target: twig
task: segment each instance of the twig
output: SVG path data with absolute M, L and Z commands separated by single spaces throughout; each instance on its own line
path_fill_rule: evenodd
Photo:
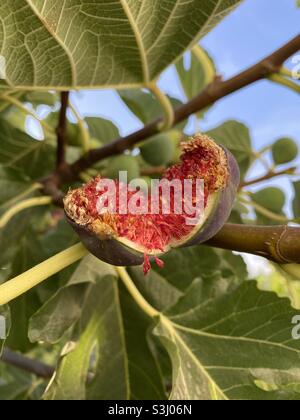
M 273 82 L 288 88 L 294 91 L 299 94 L 300 92 L 300 85 L 285 77 L 279 74 L 272 74 L 267 78 Z
M 251 186 L 262 182 L 267 181 L 276 177 L 279 177 L 285 175 L 294 175 L 296 170 L 297 170 L 297 167 L 290 167 L 292 168 L 285 169 L 281 171 L 277 172 L 271 171 L 266 174 L 266 175 L 256 178 L 252 180 L 241 183 L 240 188 L 243 188 Z
M 23 210 L 39 206 L 43 206 L 48 205 L 52 203 L 52 197 L 50 196 L 45 196 L 43 197 L 36 197 L 21 201 L 20 202 L 16 204 L 4 213 L 0 218 L 0 229 L 2 229 L 12 218 Z
M 300 49 L 300 35 L 298 35 L 278 50 L 258 63 L 229 80 L 225 81 L 218 77 L 197 96 L 193 99 L 175 110 L 174 121 L 174 125 L 186 119 L 191 115 L 211 105 L 220 99 L 243 88 L 269 76 L 279 71 L 286 60 Z M 161 122 L 163 122 L 163 117 L 147 125 L 142 129 L 125 137 L 119 139 L 100 148 L 92 150 L 77 161 L 66 170 L 59 171 L 59 175 L 60 183 L 71 182 L 78 178 L 78 174 L 91 166 L 95 163 L 110 156 L 122 153 L 124 151 L 131 148 L 136 144 L 149 138 L 159 132 L 158 127 Z
M 71 111 L 75 117 L 76 118 L 80 134 L 80 139 L 82 143 L 82 149 L 83 153 L 87 153 L 90 149 L 90 136 L 89 131 L 84 120 L 80 115 L 75 106 L 70 102 L 69 107 Z
M 60 169 L 65 167 L 65 146 L 67 121 L 66 116 L 68 106 L 69 98 L 69 92 L 62 92 L 61 95 L 61 108 L 60 110 L 58 126 L 56 130 L 57 138 L 57 168 Z
M 5 305 L 38 285 L 50 277 L 83 258 L 88 252 L 86 248 L 80 243 L 79 243 L 63 251 L 43 262 L 14 278 L 0 285 L 0 305 Z
M 4 349 L 0 361 L 7 364 L 18 368 L 30 373 L 32 373 L 39 377 L 46 379 L 51 378 L 55 371 L 52 367 L 48 365 L 24 356 L 18 353 L 16 353 L 8 349 Z
M 141 175 L 144 176 L 155 176 L 153 175 L 161 176 L 166 169 L 167 168 L 163 166 L 159 166 L 157 167 L 146 167 L 141 169 Z

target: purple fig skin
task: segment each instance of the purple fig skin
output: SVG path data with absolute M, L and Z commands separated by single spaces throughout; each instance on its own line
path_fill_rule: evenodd
M 185 243 L 182 247 L 188 247 L 206 242 L 216 235 L 223 227 L 228 220 L 232 211 L 236 196 L 240 183 L 240 171 L 236 160 L 230 151 L 223 147 L 222 147 L 226 153 L 229 170 L 229 178 L 228 183 L 224 190 L 220 192 L 219 201 L 216 208 L 205 223 L 204 227 L 192 238 Z
M 217 204 L 200 231 L 180 247 L 187 247 L 203 243 L 215 236 L 222 228 L 227 221 L 231 213 L 235 201 L 236 195 L 240 182 L 240 171 L 235 158 L 227 149 L 223 147 L 227 157 L 229 172 L 229 179 L 227 185 L 224 190 L 219 193 L 219 200 Z M 92 255 L 109 264 L 117 266 L 138 266 L 143 264 L 144 260 L 144 254 L 123 244 L 116 239 L 108 239 L 102 240 L 97 237 L 97 235 L 90 231 L 87 227 L 77 224 L 66 215 L 68 221 L 79 236 L 83 243 Z M 151 262 L 154 261 L 154 257 L 150 257 Z
M 119 266 L 138 266 L 143 264 L 144 260 L 144 255 L 139 252 L 129 248 L 115 239 L 111 239 L 101 240 L 92 232 L 87 228 L 83 226 L 77 224 L 73 221 L 66 215 L 68 221 L 75 231 L 79 236 L 82 242 L 92 255 L 105 262 L 112 265 Z

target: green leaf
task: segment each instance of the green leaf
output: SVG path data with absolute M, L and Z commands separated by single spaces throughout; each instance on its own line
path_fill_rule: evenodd
M 120 90 L 119 93 L 120 97 L 134 115 L 145 125 L 162 116 L 163 112 L 161 107 L 159 103 L 155 97 L 152 92 L 147 91 L 138 89 L 132 90 Z M 183 104 L 179 99 L 171 97 L 167 95 L 175 110 Z M 187 122 L 182 122 L 175 127 L 183 129 Z
M 21 0 L 12 1 L 3 0 L 0 11 L 0 18 L 3 23 L 0 39 L 3 54 L 7 62 L 7 81 L 2 81 L 0 86 L 7 87 L 51 89 L 68 89 L 111 86 L 115 87 L 141 85 L 157 78 L 160 73 L 171 64 L 192 44 L 207 33 L 241 1 L 238 0 L 192 0 L 188 2 L 181 0 L 138 1 L 134 0 L 100 0 L 96 2 L 84 2 L 77 0 L 70 0 L 66 3 L 58 1 L 53 8 L 53 3 L 40 0 L 32 0 L 25 2 Z M 13 54 L 18 44 L 18 55 Z M 81 36 L 78 36 L 79 27 Z
M 222 292 L 218 284 L 203 283 L 201 279 L 196 279 L 182 299 L 162 316 L 154 332 L 162 341 L 169 353 L 173 364 L 173 387 L 171 399 L 188 400 L 199 399 L 203 400 L 246 399 L 281 399 L 285 397 L 299 399 L 299 393 L 285 389 L 290 383 L 299 384 L 300 346 L 298 341 L 291 338 L 291 321 L 296 312 L 291 308 L 287 299 L 279 299 L 275 294 L 258 291 L 254 282 L 247 282 L 236 288 L 230 288 Z M 267 392 L 258 386 L 259 380 L 272 385 L 275 390 Z
M 300 181 L 296 181 L 298 182 L 294 182 L 293 185 L 295 193 L 295 194 L 293 202 L 293 207 L 294 217 L 300 217 Z
M 27 337 L 28 325 L 30 317 L 37 311 L 41 304 L 39 293 L 39 289 L 44 287 L 42 285 L 21 296 L 10 303 L 11 316 L 12 322 L 11 330 L 7 342 L 8 345 L 12 350 L 25 351 L 29 350 L 32 346 Z M 14 277 L 31 268 L 45 259 L 45 255 L 39 241 L 34 232 L 31 228 L 28 228 L 25 235 L 21 238 L 16 255 L 14 257 L 11 276 Z
M 31 342 L 36 342 L 41 341 L 52 344 L 58 342 L 70 327 L 81 317 L 82 311 L 86 296 L 90 288 L 94 284 L 98 274 L 97 270 L 98 268 L 93 256 L 87 256 L 80 264 L 72 276 L 68 284 L 55 293 L 33 316 L 30 321 L 29 328 L 29 338 Z
M 138 267 L 133 267 L 129 268 L 129 272 L 136 286 L 150 304 L 160 311 L 165 310 L 176 303 L 177 301 L 190 286 L 196 278 L 201 278 L 204 280 L 213 278 L 215 276 L 221 276 L 226 279 L 231 279 L 237 276 L 241 281 L 247 279 L 248 275 L 245 263 L 241 257 L 227 251 L 215 250 L 209 247 L 201 246 L 188 247 L 190 248 L 174 249 L 168 254 L 164 256 L 165 267 L 162 269 L 157 267 L 153 264 L 152 269 L 145 278 L 142 268 Z M 234 280 L 230 280 L 234 283 Z
M 90 289 L 85 301 L 80 319 L 77 324 L 72 340 L 64 351 L 61 358 L 56 375 L 46 392 L 45 399 L 54 400 L 115 399 L 127 399 L 129 395 L 128 363 L 126 353 L 123 324 L 121 316 L 117 280 L 111 268 L 94 257 L 89 257 L 86 262 L 89 266 L 89 280 L 95 283 Z M 82 269 L 81 276 L 86 277 Z M 80 282 L 79 278 L 75 280 Z
M 196 278 L 210 276 L 220 269 L 221 265 L 221 261 L 218 255 L 212 248 L 196 246 L 194 247 L 179 249 L 175 249 L 164 257 L 165 266 L 164 269 L 152 268 L 156 271 L 168 281 L 172 285 L 182 292 L 186 290 Z
M 183 89 L 186 96 L 189 100 L 193 98 L 199 94 L 205 87 L 213 81 L 216 74 L 215 66 L 213 61 L 206 51 L 197 44 L 190 52 L 190 64 L 188 68 L 185 67 L 185 59 L 183 56 L 176 64 L 176 69 Z M 202 111 L 198 114 L 199 118 L 203 117 L 206 111 Z
M 152 323 L 148 316 L 141 312 L 134 301 L 129 295 L 125 288 L 121 286 L 120 291 L 120 297 L 125 333 L 126 345 L 128 360 L 131 399 L 136 400 L 161 400 L 166 399 L 166 391 L 164 390 L 163 381 L 158 367 L 149 346 L 148 333 Z
M 102 142 L 100 143 L 106 144 L 118 139 L 120 137 L 120 133 L 118 127 L 111 121 L 103 118 L 97 117 L 86 117 L 85 120 L 90 130 L 91 136 Z
M 32 184 L 26 176 L 19 171 L 11 168 L 5 168 L 0 165 L 0 208 L 5 205 L 9 205 L 9 201 L 15 199 L 19 195 L 25 192 Z
M 55 147 L 46 141 L 39 141 L 35 140 L 23 132 L 13 127 L 3 119 L 0 119 L 0 141 L 1 145 L 0 156 L 0 163 L 3 168 L 13 168 L 21 171 L 29 177 L 33 179 L 37 179 L 49 173 L 53 169 L 55 162 Z
M 6 372 L 1 372 L 1 377 L 2 381 L 0 381 L 0 400 L 4 401 L 9 400 L 9 401 L 16 400 L 22 400 L 22 397 L 27 391 L 28 393 L 33 384 L 32 377 L 28 374 L 18 369 L 9 367 L 9 374 L 4 375 L 2 374 Z
M 254 153 L 252 149 L 252 143 L 250 135 L 249 130 L 245 125 L 239 122 L 231 120 L 226 122 L 220 126 L 206 133 L 208 135 L 214 139 L 218 143 L 228 148 L 233 154 L 237 160 L 241 171 L 242 178 L 244 178 L 254 159 Z
M 57 94 L 50 92 L 37 91 L 34 91 L 30 92 L 26 92 L 24 96 L 24 100 L 25 102 L 29 102 L 35 106 L 42 105 L 47 105 L 51 107 L 55 105 L 58 101 L 59 99 Z

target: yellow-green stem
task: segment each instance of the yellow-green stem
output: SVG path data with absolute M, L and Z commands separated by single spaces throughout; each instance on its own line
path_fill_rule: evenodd
M 164 120 L 159 126 L 159 130 L 162 131 L 167 130 L 173 127 L 175 117 L 174 112 L 174 110 L 172 104 L 166 94 L 154 83 L 151 83 L 146 86 L 154 95 L 159 102 L 164 112 Z
M 291 276 L 295 278 L 296 280 L 300 280 L 300 265 L 298 264 L 285 264 L 280 266 L 282 269 L 283 270 Z
M 252 201 L 244 199 L 240 194 L 239 199 L 242 203 L 253 207 L 257 212 L 266 217 L 277 222 L 286 224 L 290 222 L 295 222 L 295 220 L 291 220 L 284 216 L 275 213 L 271 211 L 251 200 Z
M 82 148 L 83 153 L 87 153 L 90 149 L 90 137 L 89 132 L 82 117 L 80 115 L 73 104 L 69 102 L 69 107 L 71 110 L 77 121 L 81 136 Z
M 79 243 L 56 255 L 20 275 L 15 278 L 8 281 L 0 286 L 0 305 L 4 305 L 15 299 L 33 288 L 48 278 L 84 257 L 88 252 L 86 248 L 80 243 Z
M 279 72 L 279 74 L 280 74 L 287 77 L 293 78 L 293 74 L 292 71 L 283 66 L 282 66 Z
M 38 206 L 49 205 L 52 201 L 52 197 L 48 196 L 43 196 L 45 197 L 37 197 L 25 200 L 18 203 L 4 213 L 4 214 L 0 219 L 0 229 L 4 227 L 15 215 L 26 209 Z
M 142 310 L 152 318 L 156 316 L 160 315 L 160 312 L 158 311 L 149 304 L 144 298 L 137 288 L 129 275 L 124 267 L 115 267 L 115 269 L 118 275 L 124 284 L 126 288 L 137 304 Z
M 212 61 L 208 56 L 207 54 L 200 45 L 195 45 L 192 49 L 193 54 L 195 55 L 201 64 L 203 68 L 205 77 L 204 84 L 205 86 L 213 82 L 216 74 L 214 66 Z
M 290 80 L 279 74 L 274 74 L 268 77 L 269 79 L 270 80 L 276 83 L 289 88 L 297 93 L 300 93 L 300 85 Z
M 4 203 L 2 206 L 3 207 L 7 208 L 22 200 L 28 196 L 32 193 L 36 191 L 40 190 L 43 188 L 42 184 L 36 183 L 35 183 L 26 190 Z

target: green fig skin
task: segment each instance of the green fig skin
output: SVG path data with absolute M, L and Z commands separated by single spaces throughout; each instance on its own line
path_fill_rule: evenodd
M 276 165 L 280 165 L 288 163 L 293 161 L 297 158 L 299 150 L 297 143 L 292 139 L 290 138 L 282 138 L 278 140 L 277 140 L 272 147 L 272 154 L 274 162 Z
M 149 164 L 155 167 L 166 165 L 173 161 L 174 155 L 176 150 L 174 141 L 167 133 L 163 133 L 155 136 L 140 147 L 142 158 Z
M 119 171 L 127 171 L 128 182 L 132 181 L 131 180 L 139 178 L 140 174 L 140 170 L 139 165 L 136 158 L 132 156 L 128 155 L 123 155 L 114 157 L 109 160 L 107 168 L 103 171 L 103 175 L 108 178 L 113 179 L 119 179 Z

